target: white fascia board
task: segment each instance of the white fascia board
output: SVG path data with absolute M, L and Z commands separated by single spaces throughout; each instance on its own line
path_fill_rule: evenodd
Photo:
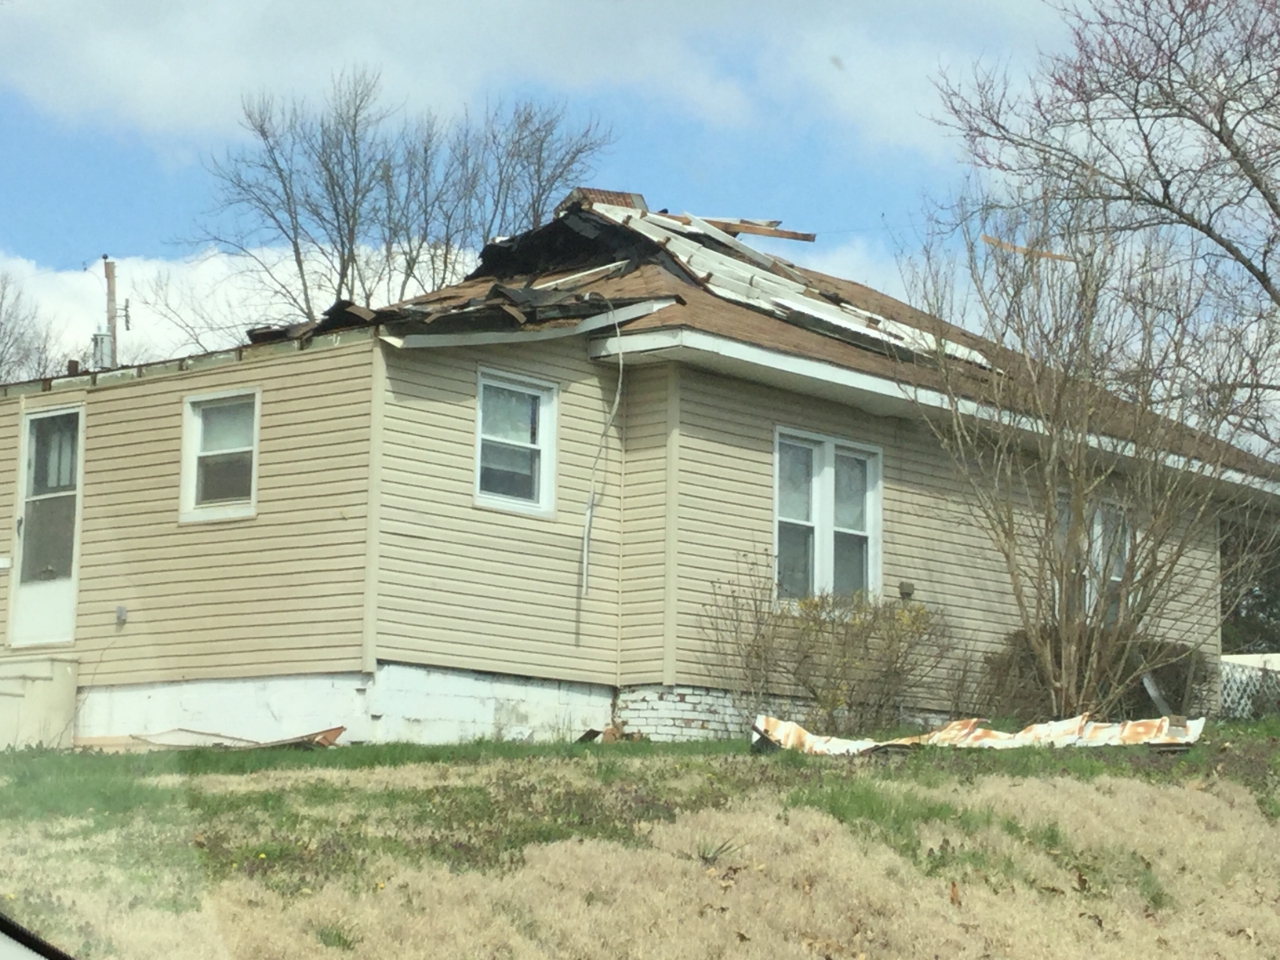
M 662 351 L 684 350 L 723 358 L 852 390 L 898 402 L 918 401 L 947 410 L 944 395 L 934 392 L 919 391 L 920 397 L 914 397 L 911 389 L 898 382 L 816 360 L 785 354 L 757 346 L 699 331 L 686 329 L 667 329 L 603 338 L 590 342 L 589 353 L 592 359 L 602 359 L 615 356 L 621 351 L 625 356 Z
M 842 389 L 866 399 L 876 399 L 899 415 L 908 408 L 924 407 L 945 412 L 952 412 L 952 402 L 946 394 L 811 359 L 791 355 L 695 330 L 682 329 L 651 331 L 596 340 L 589 344 L 589 355 L 593 360 L 614 357 L 620 350 L 628 357 L 645 354 L 696 355 L 719 358 Z M 1169 454 L 1165 459 L 1166 466 L 1200 475 L 1211 481 L 1218 481 L 1280 497 L 1280 484 L 1241 471 L 1224 469 L 1215 476 L 1206 473 L 1204 462 Z M 967 400 L 957 400 L 954 405 L 959 415 L 991 422 L 1011 423 L 1009 412 Z M 1095 450 L 1124 459 L 1133 459 L 1136 454 L 1134 443 L 1103 436 L 1092 436 L 1088 441 Z M 1031 434 L 1041 429 L 1029 418 L 1017 417 L 1012 425 Z
M 411 349 L 520 343 L 550 340 L 590 333 L 600 329 L 621 324 L 658 311 L 677 302 L 674 298 L 661 298 L 630 305 L 614 310 L 607 310 L 600 314 L 587 318 L 575 325 L 527 332 L 511 331 L 499 331 L 447 334 L 411 334 L 401 337 L 382 335 L 382 340 L 398 348 Z

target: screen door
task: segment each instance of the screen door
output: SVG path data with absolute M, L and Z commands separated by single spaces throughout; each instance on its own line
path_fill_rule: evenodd
M 17 561 L 13 583 L 14 594 L 10 639 L 12 645 L 69 642 L 73 639 L 76 590 L 74 577 L 78 534 L 77 523 L 80 488 L 80 410 L 27 415 L 25 426 L 25 467 L 21 481 L 22 503 L 16 523 Z

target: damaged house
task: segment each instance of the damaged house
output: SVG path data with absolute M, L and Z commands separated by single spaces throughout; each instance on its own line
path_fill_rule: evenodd
M 911 581 L 917 599 L 944 606 L 956 627 L 993 649 L 1017 626 L 1002 559 L 969 517 L 954 467 L 900 387 L 904 368 L 891 353 L 934 350 L 936 321 L 864 286 L 798 268 L 743 243 L 751 234 L 804 240 L 772 223 L 651 213 L 639 195 L 582 189 L 573 192 L 546 226 L 487 246 L 467 281 L 379 312 L 338 304 L 317 324 L 250 330 L 248 344 L 222 353 L 0 388 L 0 525 L 12 532 L 0 577 L 4 640 L 0 658 L 0 742 L 119 746 L 193 730 L 225 740 L 269 741 L 342 724 L 348 741 L 453 741 L 478 737 L 554 738 L 625 720 L 628 729 L 663 739 L 743 732 L 710 676 L 701 621 L 714 584 L 732 580 L 745 552 L 776 554 L 785 592 L 896 591 Z M 1203 609 L 1205 644 L 1217 651 L 1217 610 Z M 948 350 L 967 350 L 958 330 Z

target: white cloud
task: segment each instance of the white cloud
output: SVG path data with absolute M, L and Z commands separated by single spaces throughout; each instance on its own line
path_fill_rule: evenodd
M 93 0 L 18 0 L 0 8 L 0 83 L 19 91 L 42 108 L 75 122 L 121 125 L 157 139 L 221 140 L 235 130 L 242 93 L 266 89 L 285 94 L 324 91 L 333 72 L 348 64 L 379 67 L 392 101 L 446 112 L 531 83 L 568 95 L 614 90 L 636 95 L 712 124 L 775 126 L 780 118 L 807 123 L 841 120 L 869 141 L 937 151 L 942 136 L 923 116 L 935 111 L 930 79 L 942 61 L 968 62 L 995 44 L 1015 60 L 1028 58 L 1037 40 L 1058 36 L 1052 12 L 1023 0 L 989 0 L 961 5 L 901 0 L 890 7 L 880 4 L 821 4 L 783 9 L 765 0 L 624 3 L 586 0 L 498 0 L 466 4 L 402 0 L 366 4 L 336 0 L 224 0 L 216 5 L 154 0 L 119 0 L 107 11 Z
M 334 72 L 353 63 L 381 69 L 389 95 L 411 107 L 451 110 L 510 84 L 539 82 L 574 91 L 605 85 L 642 85 L 663 96 L 672 96 L 706 119 L 740 120 L 749 108 L 744 92 L 693 42 L 696 31 L 711 27 L 732 8 L 722 1 L 692 9 L 673 0 L 651 4 L 501 0 L 486 5 L 394 0 L 377 4 L 315 0 L 230 0 L 215 5 L 129 0 L 113 4 L 109 14 L 91 0 L 19 0 L 0 11 L 0 78 L 45 109 L 77 121 L 120 122 L 150 133 L 225 137 L 237 124 L 241 95 L 261 89 L 290 93 L 323 91 Z M 669 28 L 678 21 L 687 31 L 683 37 Z
M 163 276 L 171 279 L 173 290 L 191 289 L 218 296 L 224 302 L 238 308 L 232 315 L 242 317 L 244 330 L 261 322 L 256 299 L 246 285 L 237 282 L 236 266 L 229 257 L 215 254 L 187 260 L 124 258 L 116 260 L 118 321 L 121 362 L 138 362 L 197 352 L 179 329 L 142 301 L 149 297 L 152 281 Z M 92 262 L 85 270 L 54 270 L 41 267 L 30 260 L 0 252 L 0 271 L 16 277 L 24 294 L 37 304 L 42 318 L 51 325 L 68 353 L 89 353 L 94 333 L 106 328 L 106 283 L 101 260 Z M 129 301 L 130 330 L 124 330 L 125 300 Z
M 863 142 L 917 150 L 937 160 L 950 153 L 946 134 L 934 121 L 941 111 L 933 81 L 944 68 L 962 78 L 978 58 L 989 62 L 994 51 L 1015 75 L 1032 67 L 1038 46 L 1054 46 L 1063 36 L 1056 16 L 1049 7 L 1018 0 L 989 0 L 980 3 L 942 4 L 925 0 L 899 0 L 895 4 L 858 9 L 858 15 L 839 18 L 812 16 L 795 18 L 795 31 L 775 38 L 775 54 L 761 59 L 768 87 L 786 91 L 795 102 L 808 104 L 802 114 L 808 122 L 820 117 L 829 125 L 833 115 L 850 126 Z

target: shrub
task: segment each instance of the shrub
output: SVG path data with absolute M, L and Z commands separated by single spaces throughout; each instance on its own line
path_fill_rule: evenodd
M 949 632 L 941 615 L 920 603 L 871 599 L 859 594 L 846 598 L 824 594 L 799 601 L 784 615 L 786 627 L 782 634 L 781 655 L 789 677 L 813 705 L 806 723 L 814 729 L 835 734 L 866 733 L 899 724 L 902 707 L 940 693 L 943 665 L 951 650 Z
M 825 594 L 798 601 L 776 600 L 769 556 L 743 555 L 736 579 L 713 586 L 713 598 L 704 610 L 702 628 L 709 647 L 712 682 L 735 693 L 736 705 L 749 719 L 759 713 L 784 711 L 816 732 L 836 735 L 865 734 L 899 724 L 903 707 L 920 707 L 930 703 L 945 709 L 951 696 L 949 668 L 962 656 L 941 613 L 920 603 L 855 596 L 841 597 Z
M 1208 661 L 1199 649 L 1135 635 L 1117 636 L 1113 627 L 1094 627 L 1089 629 L 1111 631 L 1112 636 L 1089 643 L 1089 648 L 1106 654 L 1106 662 L 1079 664 L 1082 671 L 1091 667 L 1105 677 L 1099 685 L 1100 699 L 1107 709 L 1095 713 L 1095 719 L 1130 719 L 1156 717 L 1163 712 L 1141 683 L 1142 673 L 1149 672 L 1172 712 L 1187 714 L 1204 709 L 1202 691 L 1210 677 Z M 1003 651 L 986 656 L 982 712 L 1030 723 L 1054 719 L 1053 700 L 1044 671 L 1035 654 L 1033 644 L 1024 629 L 1008 634 Z M 1043 625 L 1039 639 L 1056 652 L 1063 649 L 1053 624 Z M 1061 673 L 1061 662 L 1055 662 L 1055 676 Z

